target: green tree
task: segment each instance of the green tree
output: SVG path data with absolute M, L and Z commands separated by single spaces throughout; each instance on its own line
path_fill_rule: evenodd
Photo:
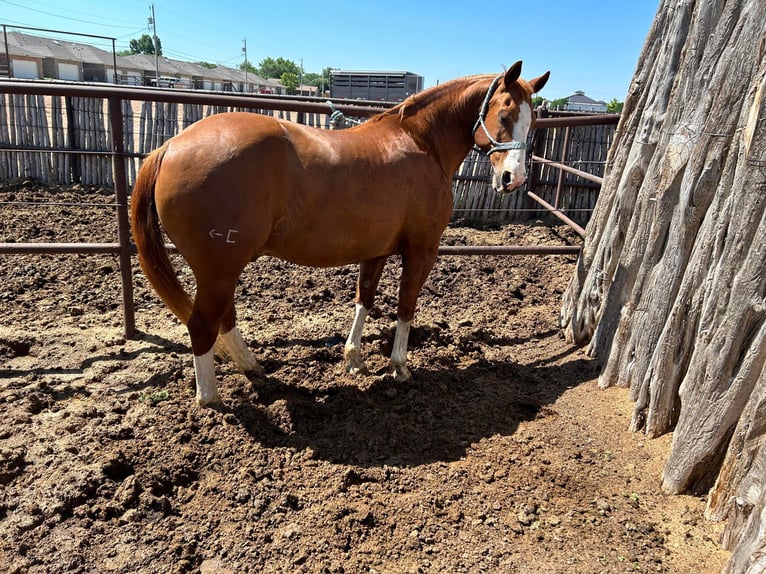
M 246 71 L 250 73 L 257 74 L 258 74 L 258 70 L 249 60 L 245 60 L 238 66 L 241 71 Z
M 564 110 L 568 103 L 568 98 L 560 98 L 551 101 L 550 104 L 549 109 L 554 110 Z
M 612 113 L 621 113 L 623 109 L 624 103 L 619 101 L 615 98 L 607 103 L 607 112 Z
M 307 72 L 303 73 L 303 84 L 315 86 L 320 89 L 329 89 L 330 77 L 330 72 L 333 68 L 329 67 L 325 67 L 321 73 Z
M 275 59 L 270 57 L 268 57 L 261 61 L 258 67 L 255 71 L 261 77 L 266 79 L 273 78 L 280 78 L 285 73 L 291 73 L 296 76 L 300 76 L 301 70 L 299 66 L 293 61 L 280 57 Z
M 316 73 L 312 72 L 305 72 L 303 75 L 303 85 L 309 85 L 313 86 L 320 87 L 322 82 L 322 78 L 321 74 Z
M 155 55 L 155 50 L 154 43 L 151 36 L 144 34 L 138 39 L 130 39 L 129 46 L 130 54 L 142 54 Z M 161 40 L 157 37 L 157 55 L 162 55 L 162 47 Z
M 203 67 L 210 69 L 214 69 L 218 67 L 218 65 L 216 64 L 205 61 L 201 61 L 197 62 L 197 64 Z
M 288 94 L 294 94 L 299 84 L 299 78 L 298 74 L 290 72 L 283 72 L 280 77 L 280 81 L 286 89 Z

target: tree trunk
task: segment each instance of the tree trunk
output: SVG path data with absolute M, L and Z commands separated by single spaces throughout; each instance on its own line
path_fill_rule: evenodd
M 762 0 L 663 0 L 645 43 L 608 160 L 600 199 L 590 223 L 584 249 L 562 304 L 561 323 L 568 340 L 586 345 L 603 366 L 600 386 L 628 386 L 636 403 L 631 428 L 655 437 L 675 428 L 672 449 L 664 470 L 663 488 L 669 492 L 707 491 L 718 478 L 710 497 L 708 513 L 711 518 L 729 518 L 725 545 L 735 549 L 730 572 L 761 571 L 766 551 L 766 354 L 766 25 L 766 3 Z

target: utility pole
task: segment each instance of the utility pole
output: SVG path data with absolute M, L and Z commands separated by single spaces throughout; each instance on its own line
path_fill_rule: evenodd
M 243 41 L 243 45 L 242 50 L 244 56 L 244 60 L 245 82 L 245 92 L 249 92 L 248 85 L 248 71 L 249 63 L 247 57 L 247 50 L 246 37 Z
M 156 31 L 156 21 L 154 7 L 154 3 L 151 6 L 151 16 L 148 20 L 153 32 L 153 39 L 154 49 L 155 63 L 156 85 L 158 87 L 160 86 L 160 82 L 158 54 L 159 48 L 158 43 L 158 39 Z

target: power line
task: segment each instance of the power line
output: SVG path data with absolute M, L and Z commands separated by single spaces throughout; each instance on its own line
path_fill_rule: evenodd
M 116 37 L 116 41 L 117 40 L 133 39 L 134 36 L 138 34 L 145 33 L 145 29 L 141 27 L 141 29 L 134 30 L 129 33 L 125 34 L 126 35 Z
M 167 13 L 173 16 L 173 21 L 183 20 L 204 30 L 216 32 L 227 35 L 231 34 L 231 29 L 228 27 L 219 26 L 214 19 L 200 20 L 189 16 L 195 13 L 191 11 L 181 12 L 175 11 L 172 7 L 167 5 L 161 0 L 156 3 L 158 7 L 162 9 L 163 13 Z M 200 42 L 200 37 L 196 37 L 192 39 L 187 38 L 180 35 L 175 35 L 180 39 L 201 45 L 205 44 Z M 220 46 L 208 46 L 216 48 L 221 47 Z
M 104 26 L 132 30 L 128 33 L 115 38 L 123 48 L 128 46 L 126 40 L 131 39 L 138 34 L 144 33 L 145 29 L 136 29 L 135 25 L 131 26 L 75 18 L 36 8 L 32 8 L 10 0 L 0 0 L 0 3 L 4 3 L 38 13 L 68 21 L 85 23 L 93 25 Z M 164 47 L 163 52 L 181 59 L 193 61 L 206 61 L 210 58 L 172 50 Z M 156 47 L 158 43 L 158 37 L 156 33 L 156 21 L 154 17 L 154 4 L 151 5 L 152 14 L 149 18 L 150 33 L 154 30 L 152 37 L 156 52 Z M 218 61 L 219 65 L 233 65 L 242 57 L 238 55 L 227 59 Z M 6 23 L 11 25 L 37 27 L 28 23 L 5 19 Z M 193 42 L 188 38 L 166 31 L 167 36 L 178 38 L 187 42 Z M 190 22 L 198 23 L 184 14 L 182 14 L 169 10 L 167 11 L 182 17 Z M 195 45 L 205 47 L 206 45 L 195 38 Z M 213 50 L 221 47 L 208 45 Z
M 123 28 L 127 29 L 134 28 L 134 26 L 121 25 L 105 22 L 96 22 L 62 15 L 38 9 L 32 8 L 28 6 L 7 0 L 0 0 L 5 3 L 19 8 L 69 21 L 85 23 L 94 25 L 114 27 L 115 28 Z M 16 24 L 20 24 L 18 21 Z
M 163 47 L 163 55 L 174 56 L 176 59 L 197 62 L 202 61 L 210 61 L 209 56 L 192 55 L 187 53 L 181 52 Z M 241 56 L 238 55 L 226 60 L 215 60 L 219 65 L 223 62 L 228 63 L 232 63 L 240 59 Z
M 217 26 L 215 20 L 206 20 L 202 21 L 190 16 L 196 13 L 190 11 L 184 12 L 178 12 L 161 0 L 157 0 L 156 4 L 163 12 L 172 15 L 174 22 L 180 19 L 208 31 L 216 31 L 227 36 L 231 35 L 231 29 Z M 201 48 L 209 48 L 216 51 L 221 48 L 221 44 L 212 44 L 204 42 L 205 36 L 197 36 L 192 38 L 176 33 L 171 29 L 169 30 L 165 29 L 162 37 L 175 38 L 186 43 Z M 249 43 L 262 51 L 267 48 L 260 43 L 252 41 Z M 225 61 L 228 62 L 234 62 L 241 56 L 235 56 Z M 195 60 L 207 60 L 209 58 L 201 58 L 194 56 Z

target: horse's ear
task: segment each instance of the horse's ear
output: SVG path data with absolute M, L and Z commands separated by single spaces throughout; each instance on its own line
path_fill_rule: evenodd
M 518 61 L 509 68 L 505 74 L 504 85 L 508 88 L 520 78 L 522 65 L 522 61 Z
M 548 80 L 550 75 L 550 71 L 546 71 L 544 74 L 529 81 L 530 84 L 533 89 L 533 93 L 537 93 L 544 87 Z

